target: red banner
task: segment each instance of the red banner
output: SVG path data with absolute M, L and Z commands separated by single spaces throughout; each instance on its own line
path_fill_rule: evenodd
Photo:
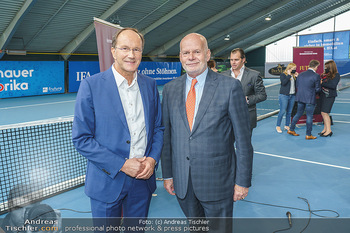
M 297 66 L 297 72 L 300 73 L 305 71 L 308 70 L 309 66 L 309 62 L 312 60 L 318 60 L 320 63 L 319 68 L 318 66 L 317 73 L 319 74 L 323 73 L 324 69 L 324 47 L 294 47 L 293 50 L 293 61 Z M 313 122 L 315 123 L 319 123 L 323 121 L 323 119 L 320 113 L 320 108 L 318 102 L 318 95 L 316 99 L 317 102 L 313 117 Z M 305 124 L 306 122 L 306 115 L 303 115 L 296 124 Z M 296 112 L 296 105 L 298 104 L 295 104 L 292 116 L 294 116 Z
M 324 64 L 324 47 L 294 47 L 293 50 L 293 61 L 297 66 L 297 72 L 300 73 L 305 71 L 308 70 L 309 66 L 308 66 L 310 61 L 313 60 L 317 60 L 321 63 L 317 71 L 318 75 L 319 74 L 323 73 L 324 69 L 323 70 Z
M 102 72 L 110 68 L 114 61 L 113 57 L 111 53 L 112 41 L 113 36 L 120 30 L 123 28 L 119 26 L 97 18 L 94 18 L 94 22 L 96 34 L 97 43 L 99 59 L 100 71 Z

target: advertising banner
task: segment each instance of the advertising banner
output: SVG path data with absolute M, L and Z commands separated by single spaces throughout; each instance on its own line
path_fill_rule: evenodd
M 158 86 L 163 85 L 181 75 L 181 62 L 141 62 L 138 71 L 140 73 L 153 78 L 156 80 Z M 80 84 L 82 80 L 99 72 L 100 67 L 99 66 L 99 62 L 93 61 L 79 62 L 81 61 L 71 61 L 68 63 L 69 71 L 69 83 L 68 92 L 77 92 L 79 88 Z
M 322 74 L 324 70 L 324 48 L 322 47 L 294 47 L 293 50 L 293 61 L 297 66 L 297 72 L 300 73 L 305 71 L 308 70 L 309 66 L 309 62 L 312 60 L 317 60 L 321 63 L 317 71 L 318 74 Z M 322 117 L 320 113 L 320 109 L 319 105 L 316 105 L 316 106 L 313 117 L 313 122 L 322 122 Z M 302 124 L 306 123 L 306 115 L 303 115 L 296 124 Z M 295 111 L 292 112 L 292 116 L 296 115 L 295 114 L 297 104 L 295 104 L 294 109 Z M 318 101 L 318 97 L 317 100 L 315 101 Z
M 69 82 L 68 91 L 71 92 L 77 92 L 79 88 L 80 84 L 80 82 L 84 79 L 97 73 L 100 71 L 99 62 L 97 61 L 71 61 L 68 63 L 69 71 Z
M 0 98 L 6 98 L 39 95 L 51 94 L 64 93 L 64 61 L 0 61 Z
M 123 28 L 119 26 L 97 18 L 94 18 L 94 22 L 96 34 L 97 43 L 98 51 L 100 66 L 100 71 L 102 72 L 108 69 L 112 65 L 114 61 L 111 53 L 112 41 L 113 36 L 120 30 Z
M 308 70 L 309 66 L 308 66 L 310 61 L 313 60 L 317 60 L 321 63 L 317 71 L 318 74 L 320 74 L 324 71 L 323 66 L 324 68 L 324 48 L 322 47 L 294 47 L 293 50 L 293 61 L 297 66 L 297 72 L 300 73 L 304 71 Z
M 157 85 L 163 85 L 181 75 L 181 63 L 179 62 L 141 62 L 139 67 L 138 69 L 140 73 L 153 78 L 157 80 Z
M 324 60 L 350 59 L 349 51 L 350 31 L 342 31 L 338 32 L 334 32 L 317 34 L 299 36 L 299 47 L 315 47 L 324 46 Z
M 265 63 L 265 73 L 264 77 L 267 78 L 280 78 L 281 73 L 285 70 L 290 62 L 271 62 L 269 63 Z

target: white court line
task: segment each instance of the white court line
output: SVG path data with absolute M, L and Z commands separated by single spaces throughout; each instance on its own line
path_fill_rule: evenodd
M 258 108 L 259 110 L 270 111 L 275 111 L 277 109 L 268 109 Z
M 262 152 L 258 152 L 254 151 L 254 153 L 263 155 L 267 155 L 268 156 L 280 158 L 292 160 L 302 162 L 314 164 L 325 166 L 337 168 L 348 170 L 350 170 L 350 168 L 348 167 L 341 166 L 335 165 L 324 163 L 312 161 L 307 160 L 299 159 L 283 156 L 271 154 Z
M 48 105 L 55 104 L 67 103 L 71 102 L 75 102 L 75 100 L 72 100 L 68 101 L 64 101 L 56 102 L 44 103 L 38 104 L 26 105 L 20 106 L 8 107 L 0 108 L 0 110 L 12 109 L 19 108 L 29 107 L 38 106 Z
M 343 123 L 350 124 L 350 122 L 346 121 L 334 121 L 333 119 L 333 122 L 338 123 Z
M 342 74 L 341 77 L 345 76 L 350 74 L 350 72 L 348 73 Z
M 350 102 L 341 102 L 335 101 L 336 104 L 349 104 Z
M 278 85 L 281 83 L 279 82 L 277 83 L 270 84 L 266 86 L 264 87 L 266 88 Z
M 350 114 L 346 114 L 334 113 L 330 113 L 330 115 L 334 115 L 345 116 L 350 116 Z

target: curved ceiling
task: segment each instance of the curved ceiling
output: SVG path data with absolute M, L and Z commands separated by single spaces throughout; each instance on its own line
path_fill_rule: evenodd
M 145 35 L 146 44 L 143 54 L 152 58 L 163 57 L 176 57 L 179 52 L 179 43 L 182 37 L 191 32 L 198 32 L 207 38 L 213 57 L 220 58 L 227 58 L 232 48 L 241 47 L 247 52 L 274 42 L 285 37 L 349 10 L 350 4 L 349 0 L 223 0 L 218 1 L 208 0 L 70 0 L 1 0 L 0 11 L 0 50 L 24 50 L 28 53 L 59 54 L 66 60 L 73 54 L 97 54 L 96 38 L 93 23 L 93 16 L 119 25 L 123 27 L 135 27 Z M 268 15 L 272 16 L 270 21 L 264 20 Z M 230 40 L 223 40 L 228 35 L 230 36 Z

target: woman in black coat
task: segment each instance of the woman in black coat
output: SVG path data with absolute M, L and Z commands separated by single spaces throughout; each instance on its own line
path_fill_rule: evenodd
M 323 118 L 324 126 L 324 128 L 320 134 L 321 137 L 326 137 L 334 135 L 331 129 L 331 122 L 329 114 L 331 111 L 334 102 L 337 95 L 337 86 L 340 80 L 340 76 L 337 69 L 336 63 L 332 60 L 325 62 L 325 70 L 324 72 L 321 76 L 321 84 L 322 90 L 320 93 L 320 98 L 321 114 Z

